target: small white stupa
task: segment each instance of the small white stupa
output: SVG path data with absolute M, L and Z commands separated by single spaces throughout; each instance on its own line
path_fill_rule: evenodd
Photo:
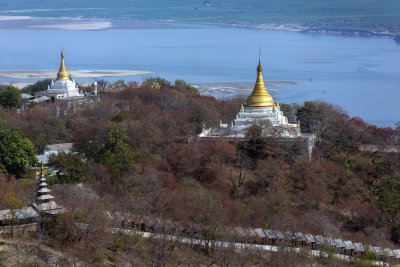
M 49 97 L 53 100 L 58 99 L 68 98 L 73 99 L 80 99 L 84 98 L 83 92 L 81 93 L 79 88 L 74 79 L 71 78 L 69 74 L 65 65 L 64 56 L 64 50 L 61 53 L 61 61 L 59 70 L 57 75 L 57 79 L 52 81 L 48 87 L 46 91 L 38 92 L 34 95 L 37 97 L 45 96 Z

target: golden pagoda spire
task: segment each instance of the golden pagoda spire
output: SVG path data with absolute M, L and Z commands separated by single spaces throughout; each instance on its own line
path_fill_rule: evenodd
M 251 94 L 248 98 L 246 102 L 245 106 L 250 107 L 260 107 L 273 106 L 274 104 L 273 98 L 271 97 L 266 88 L 263 79 L 262 71 L 262 67 L 260 59 L 259 58 L 259 63 L 257 69 L 258 74 L 257 75 L 257 79 L 253 90 Z
M 61 62 L 59 70 L 57 76 L 57 80 L 70 80 L 70 77 L 64 62 L 64 52 L 62 49 L 61 56 Z
M 45 177 L 45 172 L 43 162 L 41 164 L 41 168 L 40 177 Z

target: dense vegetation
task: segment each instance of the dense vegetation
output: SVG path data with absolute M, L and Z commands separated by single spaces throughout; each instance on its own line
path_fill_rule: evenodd
M 59 106 L 61 112 L 56 112 L 56 103 L 44 104 L 20 111 L 3 109 L 0 114 L 1 128 L 22 132 L 40 151 L 45 145 L 73 141 L 76 154 L 61 154 L 51 159 L 51 164 L 59 170 L 53 180 L 53 190 L 59 202 L 71 210 L 58 221 L 62 231 L 54 234 L 54 243 L 82 259 L 87 259 L 93 263 L 108 260 L 121 263 L 123 259 L 139 265 L 157 265 L 196 262 L 214 262 L 221 265 L 240 265 L 261 262 L 271 266 L 306 265 L 313 261 L 300 255 L 295 259 L 285 256 L 281 263 L 264 255 L 247 254 L 239 255 L 226 251 L 212 252 L 198 248 L 191 250 L 185 247 L 169 247 L 163 243 L 108 236 L 100 231 L 107 221 L 103 211 L 123 211 L 173 220 L 182 223 L 194 223 L 207 226 L 208 231 L 204 235 L 217 237 L 220 229 L 229 226 L 269 227 L 273 229 L 302 231 L 309 233 L 331 235 L 388 247 L 400 242 L 400 177 L 400 155 L 375 152 L 360 152 L 360 144 L 374 144 L 380 147 L 399 144 L 399 131 L 372 126 L 357 118 L 351 118 L 340 108 L 324 102 L 314 101 L 298 105 L 281 105 L 289 118 L 300 119 L 303 132 L 314 132 L 317 137 L 315 150 L 311 162 L 296 145 L 281 145 L 272 139 L 252 138 L 247 142 L 236 142 L 224 140 L 195 140 L 204 125 L 217 125 L 220 120 L 227 122 L 233 119 L 242 103 L 239 99 L 218 101 L 211 97 L 202 96 L 181 80 L 174 85 L 161 79 L 152 79 L 140 86 L 124 83 L 124 89 L 101 93 L 100 101 L 90 101 L 72 106 Z M 0 190 L 14 193 L 28 204 L 32 198 L 33 184 L 2 177 Z M 97 225 L 98 229 L 80 236 L 69 227 L 73 221 L 83 221 Z M 0 197 L 0 206 L 6 207 L 6 199 Z M 83 189 L 73 185 L 83 182 Z

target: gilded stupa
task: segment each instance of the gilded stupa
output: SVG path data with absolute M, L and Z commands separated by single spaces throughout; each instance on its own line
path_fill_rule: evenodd
M 270 130 L 275 127 L 278 127 L 282 130 L 279 135 L 288 137 L 292 137 L 301 134 L 297 124 L 289 124 L 287 118 L 280 109 L 279 104 L 275 102 L 267 90 L 263 78 L 263 71 L 261 61 L 260 59 L 257 68 L 257 78 L 252 92 L 238 113 L 235 120 L 231 123 L 230 134 L 239 137 L 245 137 L 250 126 L 255 124 L 266 127 Z M 270 131 L 275 133 L 278 131 Z
M 57 75 L 57 79 L 58 81 L 65 80 L 70 80 L 70 78 L 69 74 L 65 65 L 64 55 L 64 51 L 62 51 L 61 54 L 61 62 L 59 70 Z
M 273 106 L 274 104 L 273 98 L 271 96 L 268 92 L 265 85 L 263 78 L 262 71 L 262 66 L 260 60 L 257 69 L 257 79 L 254 88 L 252 92 L 248 98 L 245 105 L 247 107 L 264 107 Z
M 59 70 L 57 74 L 57 80 L 52 80 L 46 91 L 36 93 L 35 96 L 38 97 L 45 96 L 50 98 L 54 101 L 56 99 L 63 99 L 68 100 L 81 99 L 85 96 L 81 93 L 79 88 L 75 82 L 71 77 L 68 71 L 65 62 L 64 50 L 61 53 L 61 60 Z
M 289 123 L 287 118 L 280 109 L 279 103 L 274 102 L 265 85 L 263 77 L 263 70 L 261 60 L 259 60 L 257 68 L 257 78 L 253 90 L 242 107 L 234 120 L 230 125 L 220 123 L 220 127 L 216 129 L 215 128 L 203 129 L 203 132 L 198 137 L 218 137 L 241 138 L 246 138 L 249 127 L 255 124 L 263 127 L 265 136 L 272 135 L 276 135 L 280 137 L 286 137 L 291 138 L 300 136 L 300 129 L 298 125 Z

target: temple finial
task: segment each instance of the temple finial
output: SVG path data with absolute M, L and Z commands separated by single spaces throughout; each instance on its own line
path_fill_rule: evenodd
M 64 58 L 64 51 L 62 48 L 61 57 L 61 61 L 59 70 L 57 76 L 57 80 L 70 80 L 70 78 L 69 74 L 65 65 Z
M 45 172 L 43 162 L 41 162 L 41 168 L 40 177 L 45 177 Z
M 246 102 L 245 107 L 272 107 L 274 106 L 274 102 L 272 98 L 269 94 L 264 83 L 263 78 L 261 61 L 259 60 L 258 66 L 257 69 L 258 74 L 257 75 L 257 79 L 253 90 Z M 261 53 L 261 49 L 259 49 L 260 55 Z
M 261 48 L 260 46 L 259 48 L 259 61 L 257 69 L 258 72 L 262 72 L 261 57 L 261 51 L 262 53 Z

